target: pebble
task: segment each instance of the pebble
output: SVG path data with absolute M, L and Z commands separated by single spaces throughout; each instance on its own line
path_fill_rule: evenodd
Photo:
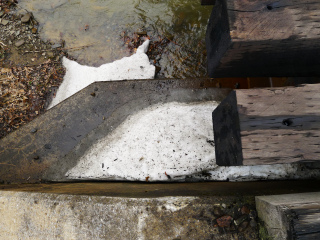
M 226 227 L 230 227 L 230 225 L 232 221 L 233 218 L 231 216 L 225 215 L 227 216 L 223 216 L 217 219 L 217 222 L 218 226 L 223 228 Z
M 34 127 L 33 130 L 32 128 L 30 132 L 32 133 L 36 133 L 37 131 L 36 127 L 35 129 Z
M 61 47 L 61 44 L 57 43 L 53 45 L 52 46 L 53 50 L 55 48 Z
M 1 22 L 2 25 L 6 25 L 10 22 L 8 20 L 4 19 L 2 19 Z
M 54 57 L 54 53 L 50 51 L 48 51 L 47 54 L 48 57 L 50 58 Z
M 226 204 L 225 205 L 224 203 L 220 205 L 224 208 L 226 208 Z
M 22 46 L 25 42 L 24 40 L 20 40 L 16 42 L 15 41 L 15 46 L 18 47 Z
M 37 28 L 32 28 L 32 30 L 31 30 L 33 34 L 36 34 L 37 32 Z
M 4 12 L 2 11 L 0 11 L 0 16 L 1 18 L 4 14 Z
M 246 220 L 247 220 L 248 216 L 247 215 L 243 215 L 238 218 L 239 219 L 234 220 L 235 225 L 239 226 L 240 224 Z
M 23 23 L 25 23 L 29 22 L 30 18 L 31 18 L 31 14 L 30 13 L 26 13 L 21 19 L 22 24 Z
M 243 206 L 241 209 L 241 213 L 244 214 L 249 214 L 250 213 L 250 209 L 246 206 Z

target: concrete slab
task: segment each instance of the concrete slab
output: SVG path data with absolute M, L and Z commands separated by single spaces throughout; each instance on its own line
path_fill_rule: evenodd
M 112 239 L 116 240 L 131 239 L 213 239 L 238 239 L 239 233 L 225 234 L 219 234 L 218 228 L 213 224 L 216 218 L 213 213 L 214 206 L 221 206 L 222 200 L 215 197 L 173 197 L 151 198 L 123 198 L 99 196 L 71 195 L 40 193 L 1 191 L 0 196 L 0 239 Z M 249 231 L 251 238 L 244 239 L 256 239 L 257 235 Z M 243 232 L 240 236 L 247 236 L 249 233 Z
M 319 227 L 317 232 L 316 230 L 317 237 L 313 238 L 315 233 L 311 232 L 313 237 L 309 238 L 307 237 L 310 232 L 307 225 L 315 225 L 319 226 L 319 215 L 317 224 L 313 218 L 301 219 L 297 216 L 296 211 L 299 209 L 317 209 L 320 213 L 320 192 L 308 192 L 310 193 L 288 194 L 282 195 L 260 196 L 256 197 L 256 205 L 258 213 L 259 218 L 264 221 L 269 234 L 275 239 L 316 239 L 320 238 Z M 305 238 L 300 238 L 295 235 L 300 235 L 297 231 L 297 225 L 301 225 L 301 222 L 294 222 L 294 219 L 302 220 L 304 225 L 304 230 L 303 234 Z

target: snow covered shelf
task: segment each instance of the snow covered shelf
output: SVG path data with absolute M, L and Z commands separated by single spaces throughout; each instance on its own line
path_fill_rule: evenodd
M 306 85 L 298 87 L 238 90 L 231 92 L 225 100 L 217 107 L 213 113 L 214 136 L 216 151 L 216 160 L 218 165 L 222 166 L 245 165 L 254 165 L 288 163 L 304 161 L 309 162 L 315 162 L 320 160 L 320 84 Z

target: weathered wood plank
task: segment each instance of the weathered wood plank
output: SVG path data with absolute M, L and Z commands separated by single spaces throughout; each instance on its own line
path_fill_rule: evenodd
M 280 0 L 276 1 L 254 0 L 217 0 L 208 25 L 206 40 L 208 61 L 208 72 L 210 77 L 243 77 L 247 76 L 251 77 L 256 76 L 316 76 L 320 74 L 320 29 L 320 2 L 312 0 Z
M 316 236 L 318 237 L 313 239 L 320 239 L 320 205 L 308 204 L 308 206 L 304 206 L 304 208 L 297 208 L 297 206 L 291 209 L 291 213 L 295 216 L 294 217 L 292 221 L 292 227 L 293 235 L 295 239 L 311 239 L 309 235 Z
M 217 108 L 213 114 L 213 118 L 216 147 L 216 156 L 218 165 L 256 165 L 265 164 L 288 163 L 302 161 L 320 161 L 320 84 L 299 86 L 298 87 L 262 89 L 237 90 L 232 95 L 236 104 L 233 108 L 237 110 L 237 114 L 224 115 L 224 120 L 217 121 L 220 112 L 226 112 L 223 106 Z M 241 137 L 237 147 L 242 147 L 242 153 L 243 159 L 238 159 L 239 162 L 231 162 L 225 159 L 225 155 L 222 149 L 227 150 L 225 146 L 230 141 L 237 138 L 238 129 Z M 236 117 L 240 120 L 233 120 L 229 125 L 228 134 L 223 135 L 219 134 L 222 124 Z M 228 135 L 228 139 L 218 139 Z M 220 146 L 220 141 L 225 144 Z
M 298 240 L 320 239 L 320 192 L 315 192 L 313 193 L 287 194 L 283 195 L 264 196 L 256 197 L 256 204 L 259 218 L 265 222 L 269 234 L 275 239 L 293 239 Z
M 218 155 L 220 161 L 227 165 L 242 165 L 242 160 L 241 139 L 240 132 L 239 117 L 237 109 L 237 101 L 235 92 L 231 92 L 219 105 L 213 113 L 214 138 L 215 142 L 216 159 Z

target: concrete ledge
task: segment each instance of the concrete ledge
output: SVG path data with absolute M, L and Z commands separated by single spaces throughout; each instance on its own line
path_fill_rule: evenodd
M 219 205 L 221 201 L 214 197 L 185 197 L 141 198 L 122 198 L 99 196 L 86 196 L 64 195 L 41 193 L 1 191 L 0 196 L 0 239 L 7 239 L 117 239 L 121 240 L 126 239 L 209 239 L 219 234 L 216 227 L 212 224 L 215 219 L 212 212 L 215 205 Z M 224 234 L 220 239 L 231 239 L 231 234 Z

